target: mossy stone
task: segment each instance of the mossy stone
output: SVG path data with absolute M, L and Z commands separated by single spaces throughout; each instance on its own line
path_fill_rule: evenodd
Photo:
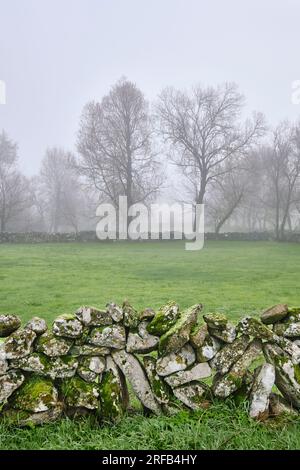
M 177 303 L 172 301 L 167 304 L 159 309 L 147 327 L 147 331 L 151 334 L 157 336 L 161 336 L 169 330 L 176 322 L 180 316 L 179 307 Z

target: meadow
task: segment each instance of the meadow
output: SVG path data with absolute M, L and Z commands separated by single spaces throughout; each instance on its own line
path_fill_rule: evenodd
M 24 322 L 35 315 L 44 317 L 50 322 L 60 314 L 70 312 L 85 304 L 102 307 L 109 301 L 120 303 L 126 298 L 138 309 L 148 307 L 157 308 L 169 300 L 176 300 L 182 309 L 196 303 L 203 303 L 205 311 L 222 311 L 235 321 L 247 314 L 256 314 L 274 303 L 285 302 L 291 305 L 300 305 L 300 245 L 268 242 L 207 242 L 203 250 L 194 252 L 185 251 L 183 242 L 165 242 L 140 242 L 92 243 L 80 244 L 0 245 L 0 313 L 18 313 Z M 249 420 L 246 411 L 247 403 L 236 406 L 230 399 L 223 403 L 216 402 L 208 409 L 193 413 L 183 411 L 173 417 L 159 417 L 145 418 L 138 409 L 131 411 L 119 425 L 100 425 L 90 419 L 83 419 L 73 422 L 67 419 L 35 429 L 17 429 L 0 422 L 0 449 L 220 449 L 300 449 L 300 420 L 272 422 L 266 425 Z

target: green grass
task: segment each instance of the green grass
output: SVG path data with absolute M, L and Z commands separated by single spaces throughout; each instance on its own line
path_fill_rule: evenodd
M 0 313 L 18 313 L 24 321 L 37 314 L 51 321 L 59 314 L 73 311 L 84 303 L 101 307 L 111 300 L 120 302 L 126 297 L 139 309 L 149 306 L 155 308 L 172 299 L 176 300 L 183 308 L 201 301 L 205 306 L 205 311 L 223 311 L 235 320 L 247 314 L 253 314 L 277 302 L 286 302 L 292 305 L 300 304 L 299 280 L 300 276 L 300 245 L 256 242 L 207 242 L 203 251 L 186 252 L 182 242 L 155 242 L 151 243 L 7 245 L 0 245 Z M 0 449 L 7 449 L 228 449 L 290 449 L 300 448 L 300 434 L 299 419 L 294 423 L 283 422 L 276 425 L 262 425 L 249 420 L 244 406 L 237 408 L 229 402 L 215 404 L 208 410 L 198 413 L 179 413 L 176 417 L 145 418 L 139 413 L 127 417 L 117 426 L 108 425 L 101 427 L 87 419 L 74 422 L 66 419 L 61 422 L 30 430 L 10 428 L 4 423 L 0 424 Z

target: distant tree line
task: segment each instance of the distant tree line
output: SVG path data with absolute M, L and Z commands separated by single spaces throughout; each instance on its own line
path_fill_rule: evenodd
M 127 196 L 128 205 L 140 202 L 148 204 L 167 195 L 170 200 L 199 204 L 205 203 L 207 229 L 216 231 L 273 231 L 276 239 L 283 240 L 287 231 L 297 231 L 299 227 L 300 203 L 300 123 L 282 122 L 274 129 L 268 126 L 263 115 L 256 112 L 247 120 L 242 119 L 245 102 L 235 83 L 206 88 L 198 86 L 188 91 L 165 88 L 154 102 L 149 104 L 141 90 L 134 83 L 121 78 L 100 101 L 87 103 L 82 112 L 74 153 L 57 147 L 47 148 L 38 173 L 30 178 L 24 176 L 18 168 L 18 146 L 3 130 L 0 136 L 0 231 L 42 231 L 52 233 L 94 229 L 96 208 L 100 202 L 111 202 L 118 208 L 119 196 Z

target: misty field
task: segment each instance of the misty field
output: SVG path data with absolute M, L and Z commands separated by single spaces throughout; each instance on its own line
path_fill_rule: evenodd
M 156 308 L 174 298 L 182 308 L 200 302 L 205 305 L 205 311 L 224 311 L 231 319 L 237 319 L 247 314 L 257 314 L 263 309 L 275 303 L 284 302 L 294 305 L 300 304 L 300 245 L 266 242 L 208 242 L 202 251 L 190 252 L 184 251 L 184 242 L 161 242 L 133 243 L 112 243 L 17 245 L 0 245 L 0 313 L 17 313 L 24 321 L 35 315 L 47 318 L 49 322 L 62 313 L 72 312 L 82 304 L 102 307 L 111 299 L 120 304 L 125 297 L 137 308 L 151 307 Z M 73 422 L 67 419 L 35 429 L 15 429 L 0 423 L 0 449 L 291 449 L 300 448 L 300 421 L 274 423 L 270 425 L 256 423 L 248 418 L 245 403 L 237 407 L 230 399 L 223 403 L 217 402 L 208 409 L 195 413 L 182 412 L 173 417 L 162 417 L 144 418 L 138 410 L 132 412 L 117 425 L 101 427 L 90 419 L 84 419 Z

